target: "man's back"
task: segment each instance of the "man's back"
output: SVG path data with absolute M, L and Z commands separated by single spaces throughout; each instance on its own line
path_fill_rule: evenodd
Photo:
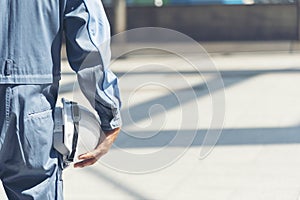
M 58 70 L 53 71 L 53 67 L 59 67 L 59 59 L 61 39 L 61 33 L 62 15 L 65 5 L 65 0 L 37 0 L 33 1 L 23 0 L 2 0 L 0 3 L 1 10 L 0 15 L 0 28 L 1 32 L 0 39 L 0 83 L 48 83 L 52 82 L 52 74 L 57 73 L 53 76 L 58 76 Z

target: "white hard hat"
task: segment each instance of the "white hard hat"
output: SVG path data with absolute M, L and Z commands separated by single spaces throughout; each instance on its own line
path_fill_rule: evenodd
M 100 126 L 100 121 L 98 117 L 84 107 L 79 105 L 75 102 L 66 100 L 63 97 L 62 101 L 63 107 L 56 107 L 54 115 L 54 138 L 53 145 L 56 150 L 63 156 L 64 167 L 68 166 L 72 162 L 76 162 L 79 155 L 88 152 L 92 151 L 105 137 Z

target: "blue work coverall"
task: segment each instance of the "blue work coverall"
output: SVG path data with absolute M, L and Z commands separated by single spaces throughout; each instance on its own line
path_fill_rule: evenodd
M 48 200 L 63 199 L 60 156 L 53 148 L 52 144 L 53 130 L 53 110 L 56 103 L 61 72 L 60 65 L 60 54 L 63 35 L 65 36 L 68 60 L 72 68 L 78 75 L 79 84 L 83 92 L 98 113 L 101 120 L 101 126 L 103 130 L 111 130 L 120 126 L 120 101 L 117 77 L 108 69 L 110 58 L 110 27 L 100 0 L 0 0 L 0 7 L 0 130 L 0 177 L 7 195 L 10 200 L 25 200 L 29 199 Z

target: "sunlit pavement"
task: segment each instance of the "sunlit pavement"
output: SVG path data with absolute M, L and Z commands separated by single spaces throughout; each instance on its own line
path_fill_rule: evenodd
M 224 83 L 225 101 L 218 102 L 225 105 L 225 119 L 221 135 L 208 157 L 200 157 L 200 153 L 206 150 L 201 147 L 214 115 L 220 113 L 214 109 L 212 102 L 215 94 L 222 94 L 222 88 L 208 89 L 208 85 L 216 80 L 217 74 L 207 60 L 199 72 L 183 59 L 169 54 L 131 55 L 113 62 L 112 69 L 120 78 L 120 84 L 123 103 L 123 130 L 114 147 L 95 166 L 82 169 L 67 168 L 64 173 L 64 191 L 66 200 L 83 199 L 118 199 L 122 200 L 133 199 L 170 199 L 241 200 L 245 199 L 282 200 L 298 200 L 300 195 L 300 89 L 300 52 L 278 51 L 275 52 L 229 53 L 224 54 L 212 53 L 211 57 L 222 77 Z M 81 101 L 73 92 L 75 76 L 65 67 L 59 96 Z M 197 60 L 198 56 L 191 53 L 191 57 Z M 5 198 L 0 191 L 0 200 Z M 198 59 L 208 59 L 200 55 Z M 205 146 L 208 150 L 214 146 Z

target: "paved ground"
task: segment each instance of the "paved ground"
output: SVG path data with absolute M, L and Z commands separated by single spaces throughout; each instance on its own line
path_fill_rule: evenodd
M 218 78 L 206 56 L 189 53 L 189 59 L 200 60 L 201 75 L 185 60 L 173 55 L 156 53 L 149 55 L 142 54 L 129 56 L 114 62 L 112 68 L 120 78 L 121 90 L 123 101 L 123 113 L 124 123 L 123 130 L 113 149 L 95 166 L 83 169 L 68 168 L 64 174 L 65 194 L 66 200 L 85 199 L 125 200 L 134 199 L 162 199 L 249 200 L 257 199 L 268 200 L 300 200 L 300 90 L 300 53 L 296 51 L 267 51 L 256 53 L 212 53 L 211 57 L 223 78 L 225 96 L 225 120 L 221 136 L 210 154 L 205 159 L 200 159 L 200 153 L 212 147 L 201 145 L 215 115 L 222 116 L 222 107 L 213 107 L 212 99 L 221 94 L 223 89 L 213 84 Z M 65 70 L 60 94 L 65 97 L 77 99 L 81 99 L 72 93 L 74 75 Z M 224 101 L 218 96 L 218 106 Z M 0 190 L 0 200 L 5 198 Z M 206 85 L 213 85 L 209 89 Z

